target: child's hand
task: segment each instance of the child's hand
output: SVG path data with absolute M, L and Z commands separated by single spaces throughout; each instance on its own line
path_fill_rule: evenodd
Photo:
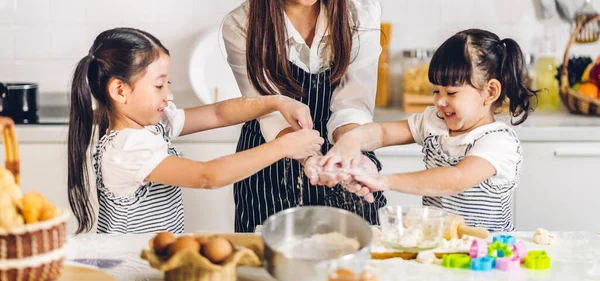
M 310 108 L 306 105 L 291 98 L 285 96 L 281 96 L 280 101 L 278 104 L 278 109 L 279 111 L 290 125 L 294 131 L 302 129 L 313 129 L 313 122 L 310 111 Z
M 276 140 L 281 140 L 282 144 L 282 149 L 286 150 L 285 151 L 285 157 L 293 159 L 305 159 L 313 155 L 317 154 L 325 140 L 320 136 L 320 133 L 318 131 L 309 129 L 303 129 L 285 135 Z
M 372 173 L 364 170 L 358 169 L 350 169 L 346 172 L 351 175 L 353 180 L 363 188 L 357 188 L 353 185 L 352 189 L 346 188 L 351 192 L 355 193 L 360 196 L 366 196 L 362 194 L 368 195 L 378 191 L 385 191 L 390 190 L 386 177 L 378 174 L 379 173 Z

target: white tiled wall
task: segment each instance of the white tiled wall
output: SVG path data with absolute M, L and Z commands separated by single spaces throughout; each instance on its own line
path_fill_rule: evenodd
M 130 26 L 145 30 L 160 38 L 172 54 L 172 86 L 174 91 L 188 94 L 182 99 L 195 101 L 189 82 L 187 68 L 191 49 L 199 34 L 211 27 L 219 25 L 227 12 L 240 4 L 244 0 L 173 0 L 169 1 L 153 0 L 0 0 L 0 81 L 31 81 L 40 83 L 40 92 L 66 92 L 71 73 L 77 61 L 84 56 L 96 35 L 103 30 L 118 26 Z M 392 46 L 392 58 L 397 58 L 401 49 L 423 47 L 434 48 L 455 32 L 467 28 L 476 27 L 492 30 L 502 37 L 511 37 L 519 41 L 526 52 L 536 52 L 535 41 L 542 31 L 542 23 L 536 18 L 534 0 L 380 0 L 383 8 L 382 20 L 393 23 Z M 557 56 L 561 56 L 569 34 L 568 23 L 560 23 L 556 28 L 558 52 Z M 576 53 L 600 54 L 597 46 L 574 49 Z

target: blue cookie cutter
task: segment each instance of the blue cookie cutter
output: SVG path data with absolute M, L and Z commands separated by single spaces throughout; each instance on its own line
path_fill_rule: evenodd
M 510 235 L 497 235 L 493 237 L 493 241 L 491 242 L 495 242 L 498 241 L 499 243 L 506 244 L 509 248 L 513 248 L 513 246 L 516 242 L 516 238 Z
M 481 258 L 476 258 L 471 260 L 471 269 L 477 271 L 487 271 L 492 270 L 495 266 L 495 259 L 490 257 L 479 257 Z

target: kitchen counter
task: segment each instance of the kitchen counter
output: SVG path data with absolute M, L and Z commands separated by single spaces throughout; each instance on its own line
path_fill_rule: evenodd
M 445 280 L 600 280 L 600 237 L 597 233 L 587 232 L 557 232 L 553 245 L 545 246 L 531 243 L 532 232 L 515 232 L 511 233 L 519 240 L 525 241 L 530 249 L 542 249 L 547 251 L 552 260 L 551 269 L 540 271 L 528 270 L 523 268 L 513 272 L 505 272 L 497 270 L 486 272 L 478 272 L 467 270 L 450 270 L 437 265 L 420 264 L 413 261 L 406 261 L 399 259 L 393 259 L 382 261 L 373 261 L 374 266 L 389 273 L 394 279 L 386 279 L 380 278 L 381 281 L 390 280 L 440 280 L 440 275 Z M 119 280 L 163 280 L 162 273 L 149 267 L 148 262 L 140 258 L 141 251 L 148 248 L 148 242 L 153 234 L 104 235 L 86 234 L 69 239 L 67 247 L 67 261 L 71 262 L 75 259 L 87 259 L 86 263 L 94 262 L 94 259 L 109 259 L 116 260 L 119 265 L 102 269 L 114 276 Z M 240 281 L 275 281 L 263 268 L 240 267 L 238 271 Z
M 575 115 L 560 111 L 553 113 L 541 112 L 532 114 L 528 120 L 522 125 L 514 127 L 522 142 L 591 142 L 600 141 L 600 117 L 594 117 Z M 17 137 L 20 143 L 66 143 L 68 128 L 66 124 L 48 125 L 38 125 L 28 124 L 26 125 L 16 125 Z M 241 125 L 237 125 L 229 127 L 217 129 L 182 137 L 175 141 L 181 143 L 190 142 L 225 142 L 234 143 L 238 141 Z M 406 119 L 411 115 L 398 109 L 381 109 L 376 109 L 374 118 L 376 122 L 381 122 Z M 504 115 L 498 118 L 504 121 L 509 121 Z

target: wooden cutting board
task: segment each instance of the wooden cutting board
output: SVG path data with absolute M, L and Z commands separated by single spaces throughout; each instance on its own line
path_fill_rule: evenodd
M 99 270 L 85 267 L 80 267 L 67 265 L 63 267 L 61 274 L 57 280 L 58 281 L 78 281 L 82 280 L 91 281 L 117 281 L 114 277 L 109 274 Z

